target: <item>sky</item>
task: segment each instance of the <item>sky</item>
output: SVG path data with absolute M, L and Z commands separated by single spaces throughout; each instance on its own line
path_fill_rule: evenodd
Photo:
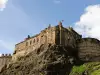
M 12 53 L 14 52 L 15 44 L 20 42 L 24 40 L 27 36 L 27 35 L 31 35 L 32 36 L 39 33 L 42 30 L 46 28 L 50 24 L 53 26 L 57 25 L 59 21 L 64 20 L 63 25 L 65 27 L 67 27 L 72 26 L 78 33 L 83 35 L 83 37 L 91 37 L 95 38 L 100 39 L 100 33 L 99 35 L 100 29 L 100 0 L 0 0 L 0 54 L 4 53 Z

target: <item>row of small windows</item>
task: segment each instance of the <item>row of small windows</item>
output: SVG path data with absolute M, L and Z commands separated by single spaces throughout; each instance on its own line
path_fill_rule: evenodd
M 26 46 L 31 45 L 32 45 L 33 42 L 33 44 L 40 41 L 39 40 L 37 37 L 37 39 L 31 40 L 28 42 L 26 42 Z

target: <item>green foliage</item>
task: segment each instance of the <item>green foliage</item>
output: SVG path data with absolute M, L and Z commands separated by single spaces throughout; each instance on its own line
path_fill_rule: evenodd
M 83 75 L 83 73 L 87 73 L 84 75 L 100 75 L 100 62 L 88 62 L 90 63 L 86 63 L 82 65 L 78 66 L 73 66 L 71 73 L 68 75 Z
M 72 71 L 70 74 L 71 75 L 81 75 L 85 70 L 85 66 L 83 65 L 79 66 L 73 66 Z
M 97 70 L 93 72 L 92 71 L 91 75 L 100 75 L 100 70 Z

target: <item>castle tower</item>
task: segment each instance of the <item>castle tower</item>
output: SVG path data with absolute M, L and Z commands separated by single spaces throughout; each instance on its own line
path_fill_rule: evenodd
M 60 33 L 60 46 L 62 43 L 62 22 L 61 21 L 57 24 L 59 25 Z
M 49 24 L 48 28 L 51 28 L 51 24 Z
M 58 23 L 59 27 L 62 27 L 62 22 L 61 21 Z

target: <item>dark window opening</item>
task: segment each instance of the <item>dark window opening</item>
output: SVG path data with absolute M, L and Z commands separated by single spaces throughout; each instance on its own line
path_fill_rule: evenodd
M 28 46 L 28 42 L 26 42 L 26 46 Z
M 35 43 L 35 39 L 34 38 L 33 43 Z
M 32 43 L 32 41 L 30 41 L 30 46 Z
M 38 37 L 37 39 L 37 43 L 39 41 Z

